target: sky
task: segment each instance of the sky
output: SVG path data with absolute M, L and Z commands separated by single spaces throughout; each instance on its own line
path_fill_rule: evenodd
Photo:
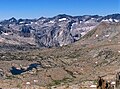
M 117 13 L 120 13 L 120 0 L 0 0 L 0 20 L 8 19 L 12 17 L 14 17 L 18 19 L 21 18 L 40 18 L 42 16 L 46 17 L 50 17 L 55 16 L 59 14 L 66 14 L 75 16 L 86 15 L 105 15 Z

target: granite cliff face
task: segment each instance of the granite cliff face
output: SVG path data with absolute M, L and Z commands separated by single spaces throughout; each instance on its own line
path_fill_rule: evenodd
M 103 22 L 110 23 L 116 23 L 120 22 L 120 14 L 115 14 L 104 16 L 93 15 L 75 16 L 71 16 L 63 14 L 50 18 L 48 18 L 42 17 L 38 19 L 22 19 L 16 20 L 13 16 L 12 18 L 8 20 L 4 20 L 0 22 L 0 44 L 3 45 L 3 44 L 8 45 L 18 45 L 23 47 L 24 46 L 45 47 L 49 48 L 52 47 L 57 47 L 65 45 L 76 42 L 77 41 L 87 33 L 94 28 Z

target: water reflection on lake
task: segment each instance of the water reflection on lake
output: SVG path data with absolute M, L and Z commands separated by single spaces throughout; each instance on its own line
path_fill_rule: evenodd
M 14 75 L 18 75 L 25 72 L 32 70 L 34 68 L 38 69 L 36 68 L 41 66 L 39 65 L 41 64 L 35 63 L 31 64 L 30 64 L 26 70 L 21 68 L 19 69 L 15 68 L 17 67 L 12 66 L 10 70 L 10 72 Z

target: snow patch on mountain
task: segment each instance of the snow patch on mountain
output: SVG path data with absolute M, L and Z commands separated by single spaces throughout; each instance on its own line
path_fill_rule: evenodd
M 110 18 L 109 21 L 112 22 L 113 22 L 113 19 Z
M 115 19 L 114 20 L 115 22 L 119 22 L 119 20 Z
M 56 23 L 53 21 L 49 21 L 49 23 Z
M 102 22 L 109 22 L 109 20 L 107 19 L 103 19 Z
M 63 21 L 68 20 L 66 18 L 63 18 L 59 19 L 59 21 Z
M 23 24 L 26 22 L 22 21 L 18 23 Z

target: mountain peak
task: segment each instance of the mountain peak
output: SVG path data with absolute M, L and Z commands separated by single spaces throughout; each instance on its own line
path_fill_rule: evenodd
M 17 21 L 16 18 L 13 17 L 8 20 L 11 22 L 16 22 Z

